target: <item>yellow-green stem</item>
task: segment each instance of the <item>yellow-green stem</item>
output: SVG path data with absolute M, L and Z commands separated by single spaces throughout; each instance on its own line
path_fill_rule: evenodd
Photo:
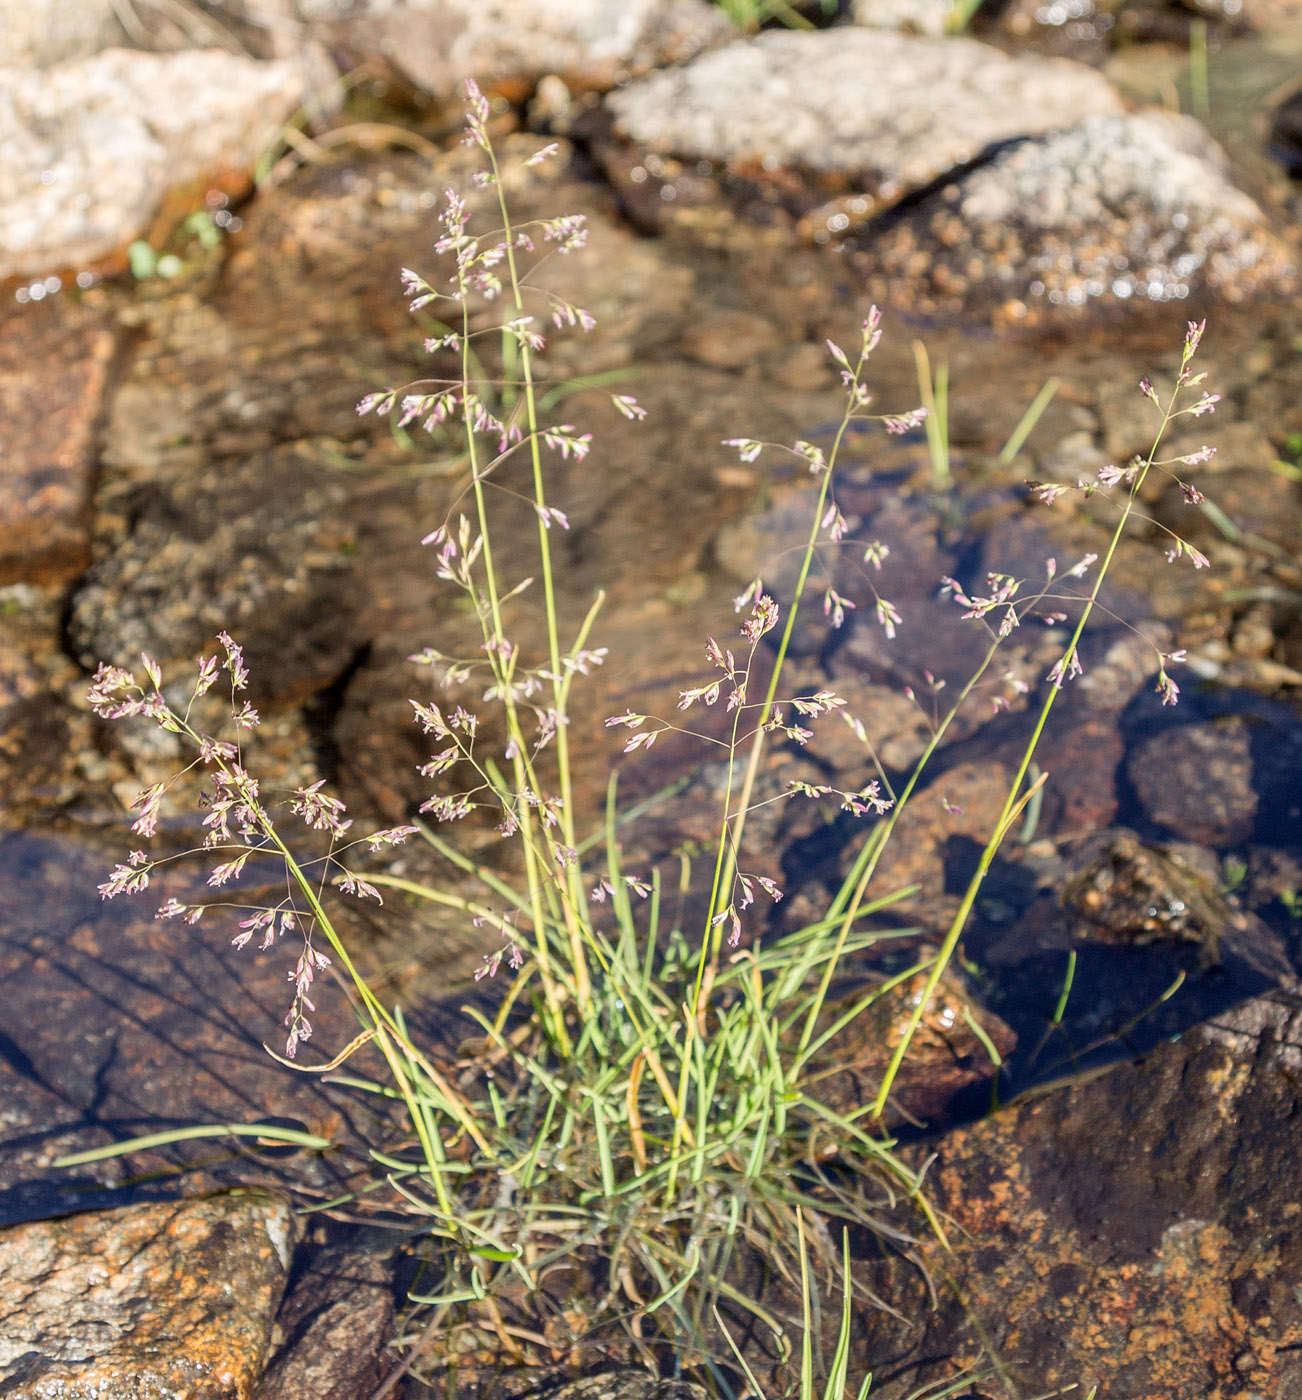
M 947 933 L 903 1034 L 892 1055 L 871 1109 L 875 1117 L 881 1115 L 911 1042 L 959 942 L 990 867 L 1021 801 L 1021 790 L 1051 712 L 1066 677 L 1145 480 L 1172 417 L 1182 384 L 1177 381 L 1152 447 L 1130 488 L 1129 494 L 1068 645 L 1061 659 L 1060 683 L 1051 684 L 996 823 Z

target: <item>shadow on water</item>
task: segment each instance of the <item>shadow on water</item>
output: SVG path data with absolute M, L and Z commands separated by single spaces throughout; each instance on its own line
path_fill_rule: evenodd
M 113 863 L 104 851 L 66 836 L 11 834 L 0 840 L 0 1098 L 0 1223 L 205 1189 L 233 1179 L 332 1194 L 357 1163 L 350 1151 L 329 1159 L 304 1151 L 284 1160 L 266 1149 L 234 1153 L 230 1139 L 210 1139 L 63 1172 L 49 1165 L 61 1155 L 168 1128 L 227 1122 L 292 1122 L 355 1147 L 385 1137 L 389 1125 L 313 1076 L 289 1073 L 264 1053 L 263 1044 L 278 1045 L 295 950 L 280 947 L 264 955 L 233 952 L 218 918 L 192 928 L 152 918 L 158 902 L 196 890 L 171 877 L 156 881 L 145 897 L 101 905 L 95 890 Z M 323 995 L 317 1021 L 323 1042 L 348 1038 L 348 1012 L 342 997 Z

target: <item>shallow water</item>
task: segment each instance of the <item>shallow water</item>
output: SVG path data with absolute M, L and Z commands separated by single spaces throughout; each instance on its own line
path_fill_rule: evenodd
M 419 341 L 398 296 L 396 269 L 432 261 L 431 173 L 412 156 L 367 156 L 301 175 L 243 210 L 244 229 L 175 287 L 104 288 L 86 300 L 134 324 L 109 412 L 96 502 L 95 551 L 102 602 L 51 594 L 47 646 L 83 665 L 103 646 L 191 655 L 213 628 L 194 605 L 232 607 L 269 666 L 284 662 L 286 681 L 268 691 L 271 766 L 289 783 L 324 775 L 339 785 L 358 816 L 394 822 L 425 794 L 412 768 L 429 756 L 409 724 L 410 653 L 447 635 L 468 646 L 467 621 L 434 586 L 419 535 L 449 504 L 448 471 L 438 452 L 397 442 L 351 412 L 362 392 L 421 372 Z M 584 207 L 596 225 L 590 261 L 548 269 L 563 293 L 593 297 L 601 328 L 586 345 L 558 344 L 548 367 L 559 381 L 599 371 L 652 410 L 645 428 L 625 424 L 594 389 L 569 394 L 564 411 L 598 432 L 584 469 L 562 468 L 555 498 L 570 513 L 560 611 L 572 626 L 599 585 L 609 592 L 598 634 L 612 655 L 577 701 L 573 738 L 597 756 L 578 789 L 585 812 L 598 818 L 616 751 L 600 721 L 627 708 L 671 711 L 677 691 L 700 674 L 705 636 L 735 628 L 730 605 L 763 544 L 722 534 L 742 517 L 780 518 L 802 478 L 782 461 L 739 464 L 723 437 L 821 438 L 840 410 L 823 338 L 852 343 L 865 308 L 849 265 L 831 253 L 740 224 L 713 249 L 679 234 L 640 239 L 583 162 L 529 189 L 529 208 Z M 1070 479 L 1147 447 L 1138 379 L 1172 367 L 1191 307 L 1128 307 L 1029 336 L 889 320 L 872 378 L 881 408 L 904 411 L 918 400 L 914 337 L 948 370 L 952 482 L 932 481 L 923 439 L 851 438 L 843 508 L 892 539 L 891 596 L 907 619 L 890 648 L 866 618 L 868 595 L 844 635 L 827 631 L 816 603 L 800 654 L 801 679 L 917 688 L 926 668 L 958 685 L 973 655 L 935 586 L 945 572 L 974 587 L 990 568 L 1032 575 L 1051 553 L 1092 548 L 1091 526 L 1025 511 L 1026 477 Z M 1276 667 L 1296 668 L 1302 610 L 1296 478 L 1262 465 L 1302 429 L 1302 330 L 1294 308 L 1213 312 L 1202 360 L 1225 403 L 1205 435 L 1238 432 L 1222 481 L 1238 489 L 1253 540 L 1205 527 L 1215 568 L 1204 576 L 1163 565 L 1154 540 L 1122 554 L 1108 601 L 1115 617 L 1161 622 L 1196 659 L 1178 712 L 1162 712 L 1138 683 L 1088 731 L 1090 711 L 1059 735 L 1070 763 L 1099 780 L 1053 793 L 1032 839 L 1065 838 L 1090 825 L 1127 826 L 1154 840 L 1181 836 L 1140 801 L 1127 766 L 1136 750 L 1168 728 L 1240 715 L 1254 727 L 1249 777 L 1260 802 L 1246 833 L 1208 846 L 1257 872 L 1240 893 L 1293 952 L 1297 934 L 1285 900 L 1299 855 L 1302 819 L 1288 794 L 1302 719 Z M 1202 970 L 1190 949 L 1076 947 L 1059 931 L 1039 946 L 1010 937 L 1033 892 L 1011 859 L 992 878 L 965 950 L 977 992 L 1021 1034 L 1012 1087 L 1085 1063 L 1082 1045 L 1113 1055 L 1153 1043 L 1262 985 L 1251 965 Z M 42 780 L 15 812 L 33 834 L 0 844 L 16 899 L 58 935 L 115 925 L 87 892 L 47 895 L 32 861 L 48 826 L 103 830 L 114 793 L 155 777 L 171 755 L 82 726 L 72 728 L 63 783 Z M 417 1005 L 460 994 L 483 951 L 474 937 L 435 921 L 412 935 L 408 912 L 369 935 L 395 993 Z M 1284 41 L 1243 39 L 1213 57 L 1212 110 L 1233 153 L 1260 136 L 1263 102 L 1283 81 L 1266 61 L 1292 62 Z M 44 1055 L 84 1057 L 111 1029 L 75 1023 L 28 1043 L 37 1012 L 12 1001 L 8 1018 L 14 1072 L 39 1083 Z M 847 830 L 810 840 L 777 827 L 769 856 L 808 901 L 823 898 Z M 168 596 L 145 520 L 214 555 L 189 595 Z M 635 800 L 694 770 L 699 750 L 666 740 L 648 764 L 620 763 L 622 788 Z M 936 772 L 1005 757 L 1026 720 L 1013 716 L 1007 729 L 971 720 Z M 972 861 L 971 837 L 946 836 L 932 916 L 941 916 Z M 1027 406 L 1050 377 L 1061 386 L 1016 462 L 995 459 Z M 502 524 L 502 555 L 529 568 L 535 520 L 519 510 Z M 1067 1014 L 1038 1050 L 1075 950 L 1079 956 Z M 1243 159 L 1284 208 L 1295 195 L 1270 166 Z M 1126 68 L 1135 83 L 1183 60 L 1167 50 Z M 239 486 L 243 523 L 226 538 L 220 511 Z M 186 951 L 150 942 L 159 975 Z M 202 956 L 220 967 L 226 938 L 208 931 Z M 1130 1027 L 1183 970 L 1188 985 Z M 278 1019 L 270 1004 L 259 1007 L 255 1045 Z M 68 1099 L 79 1116 L 96 1094 L 90 1081 Z M 1267 635 L 1256 649 L 1241 639 L 1252 616 Z M 105 967 L 131 960 L 115 943 Z

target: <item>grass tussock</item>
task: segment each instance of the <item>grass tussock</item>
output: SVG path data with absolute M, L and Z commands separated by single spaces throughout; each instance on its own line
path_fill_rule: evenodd
M 988 643 L 983 661 L 935 724 L 916 769 L 896 790 L 883 770 L 857 790 L 797 782 L 780 800 L 824 802 L 854 815 L 865 831 L 844 883 L 814 923 L 766 942 L 760 915 L 781 896 L 770 855 L 746 841 L 764 753 L 775 744 L 805 744 L 816 725 L 848 723 L 876 763 L 859 720 L 834 691 L 786 690 L 785 663 L 802 616 L 813 606 L 838 623 L 851 605 L 823 577 L 828 554 L 857 548 L 872 589 L 872 623 L 892 637 L 901 620 L 886 592 L 890 542 L 851 540 L 833 490 L 844 440 L 867 424 L 897 435 L 925 425 L 937 481 L 948 481 L 944 375 L 917 349 L 924 408 L 872 413 L 867 371 L 882 328 L 874 309 L 851 350 L 828 343 L 844 387 L 844 412 L 828 447 L 732 440 L 744 461 L 779 452 L 800 462 L 818 485 L 792 597 L 782 609 L 758 579 L 739 600 L 738 636 L 704 640 L 707 669 L 668 715 L 625 712 L 606 721 L 627 755 L 651 748 L 665 733 L 693 733 L 726 763 L 712 848 L 668 890 L 661 870 L 626 869 L 616 791 L 597 831 L 577 829 L 575 765 L 606 762 L 606 755 L 571 751 L 571 693 L 602 661 L 599 595 L 573 635 L 562 632 L 557 543 L 569 522 L 550 492 L 550 462 L 585 458 L 591 437 L 552 413 L 563 405 L 535 369 L 550 335 L 591 329 L 588 311 L 540 290 L 533 273 L 546 258 L 578 255 L 587 233 L 578 217 L 514 224 L 509 195 L 513 170 L 499 168 L 482 96 L 469 91 L 466 136 L 483 158 L 472 190 L 446 192 L 434 273 L 403 273 L 409 305 L 433 328 L 425 347 L 450 376 L 368 394 L 359 411 L 388 416 L 396 434 L 425 434 L 465 471 L 458 507 L 425 535 L 433 574 L 478 619 L 481 647 L 472 657 L 422 651 L 432 684 L 412 709 L 429 742 L 430 796 L 412 822 L 357 838 L 341 803 L 317 783 L 283 795 L 263 792 L 245 745 L 259 718 L 241 696 L 248 678 L 239 644 L 226 634 L 181 692 L 145 657 L 143 678 L 102 666 L 89 697 L 104 718 L 144 717 L 188 742 L 205 781 L 202 856 L 211 862 L 210 901 L 163 904 L 158 916 L 192 924 L 216 908 L 250 856 L 276 855 L 287 873 L 284 897 L 241 917 L 233 943 L 297 949 L 283 1060 L 294 1065 L 311 1036 L 316 982 L 330 965 L 346 978 L 361 1027 L 355 1040 L 309 1068 L 402 1107 L 407 1144 L 372 1152 L 376 1183 L 362 1204 L 404 1216 L 434 1247 L 412 1299 L 443 1331 L 456 1318 L 521 1341 L 501 1299 L 544 1295 L 561 1273 L 584 1283 L 583 1327 L 617 1323 L 627 1349 L 657 1366 L 669 1355 L 723 1358 L 742 1324 L 794 1358 L 801 1396 L 844 1394 L 853 1282 L 828 1220 L 875 1232 L 885 1248 L 916 1258 L 914 1231 L 942 1233 L 919 1173 L 898 1157 L 884 1123 L 895 1082 L 1001 843 L 1037 797 L 1036 746 L 1059 691 L 1079 672 L 1078 645 L 1141 490 L 1172 418 L 1214 406 L 1190 367 L 1202 329 L 1191 324 L 1177 381 L 1163 398 L 1145 381 L 1159 420 L 1151 453 L 1083 487 L 1115 499 L 1118 518 L 1106 549 L 1034 582 L 992 574 L 980 589 L 939 580 Z M 889 909 L 899 893 L 875 889 L 876 868 L 929 762 L 961 707 L 990 696 L 1001 643 L 1033 612 L 1071 607 L 1077 620 L 1043 690 L 1034 731 L 953 921 L 921 961 L 849 1000 L 836 1000 L 847 959 L 891 937 Z M 380 899 L 383 887 L 440 904 L 483 932 L 482 976 L 501 989 L 495 1012 L 471 1008 L 481 1036 L 458 1065 L 436 1060 L 362 976 L 331 916 L 332 899 Z M 878 999 L 919 974 L 925 979 L 869 1099 L 847 1111 L 819 1098 L 826 1047 Z M 776 1315 L 747 1283 L 747 1260 L 761 1259 L 809 1312 L 811 1266 L 843 1279 L 842 1341 L 824 1368 L 789 1346 L 801 1319 Z M 367 856 L 412 839 L 429 842 L 454 876 L 442 887 L 368 872 Z M 520 505 L 520 486 L 537 523 L 535 556 L 518 576 L 498 551 L 494 508 Z M 474 861 L 456 841 L 459 822 L 491 827 L 516 853 L 511 862 Z M 144 890 L 161 860 L 135 850 L 101 886 L 105 898 Z M 133 833 L 151 838 L 171 784 L 155 784 L 137 797 Z M 351 1067 L 363 1044 L 379 1052 L 386 1076 L 366 1078 Z M 1167 654 L 1154 659 L 1163 698 L 1176 700 Z M 483 697 L 476 713 L 447 697 L 471 687 Z M 629 419 L 644 416 L 633 395 L 611 394 Z M 1170 555 L 1206 562 L 1174 536 Z M 221 726 L 204 723 L 221 693 Z

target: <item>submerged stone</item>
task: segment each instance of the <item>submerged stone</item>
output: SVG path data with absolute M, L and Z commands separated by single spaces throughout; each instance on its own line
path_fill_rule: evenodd
M 143 649 L 164 664 L 190 665 L 219 630 L 231 629 L 247 647 L 255 692 L 263 698 L 298 701 L 328 686 L 345 670 L 365 635 L 357 613 L 360 590 L 353 565 L 354 527 L 340 518 L 347 486 L 318 451 L 297 446 L 252 457 L 217 476 L 183 479 L 140 495 L 130 536 L 94 563 L 77 590 L 69 619 L 70 635 L 88 669 L 104 659 L 130 667 Z
M 62 303 L 11 309 L 0 326 L 0 453 L 5 465 L 0 481 L 0 584 L 62 582 L 75 576 L 89 563 L 91 496 L 100 428 L 120 336 L 103 320 Z
M 359 1139 L 388 1130 L 374 1117 L 381 1105 L 352 1103 L 316 1075 L 291 1074 L 265 1054 L 264 1045 L 284 1050 L 283 1018 L 293 991 L 287 981 L 300 949 L 283 945 L 265 953 L 230 948 L 237 920 L 213 909 L 193 928 L 153 916 L 168 895 L 192 904 L 210 894 L 201 869 L 155 881 L 142 897 L 103 903 L 95 890 L 118 854 L 63 837 L 8 834 L 0 842 L 0 977 L 5 988 L 0 1040 L 0 1222 L 6 1223 L 107 1204 L 133 1203 L 168 1179 L 175 1190 L 176 1151 L 158 1148 L 65 1170 L 51 1167 L 56 1157 L 179 1125 L 292 1119 L 320 1136 Z M 341 1160 L 303 1151 L 273 1163 L 224 1138 L 176 1149 L 198 1165 L 185 1179 L 190 1190 L 203 1190 L 235 1178 L 338 1190 Z M 357 1026 L 343 999 L 324 990 L 318 1001 L 315 1040 L 300 1053 L 301 1063 L 321 1063 L 348 1041 Z M 264 862 L 238 896 L 252 899 L 284 879 L 283 870 Z
M 394 1290 L 391 1247 L 379 1248 L 349 1241 L 311 1253 L 307 1264 L 297 1276 L 277 1315 L 277 1336 L 284 1335 L 283 1345 L 273 1353 L 256 1392 L 256 1400 L 352 1400 L 371 1395 L 388 1370 L 384 1351 L 394 1327 Z
M 947 969 L 929 1000 L 922 1001 L 928 974 L 923 970 L 895 986 L 885 985 L 881 993 L 831 1039 L 812 1068 L 810 1096 L 839 1114 L 854 1115 L 873 1102 L 891 1058 L 921 1004 L 924 1010 L 892 1091 L 885 1118 L 896 1125 L 901 1118 L 934 1122 L 943 1119 L 962 1094 L 993 1081 L 1000 1058 L 1015 1048 L 1017 1036 L 1001 1019 L 975 1002 L 956 971 Z M 847 1011 L 872 989 L 866 987 L 830 1006 L 825 1014 L 829 1022 Z

